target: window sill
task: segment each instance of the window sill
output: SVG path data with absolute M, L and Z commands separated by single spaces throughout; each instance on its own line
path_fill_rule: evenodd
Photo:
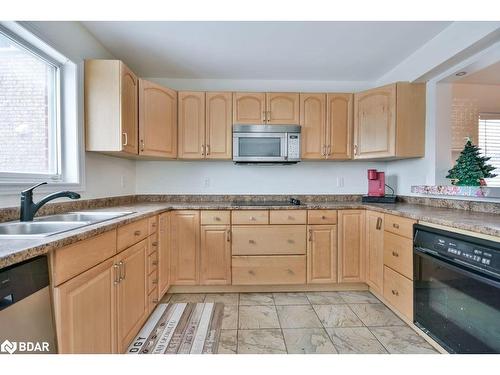
M 58 182 L 49 182 L 49 185 L 41 186 L 36 189 L 36 193 L 51 193 L 56 191 L 67 190 L 77 192 L 81 192 L 85 191 L 85 184 L 80 183 Z M 26 189 L 41 181 L 35 181 L 33 180 L 28 183 L 14 182 L 0 182 L 0 196 L 4 195 L 15 195 L 20 194 L 21 191 Z

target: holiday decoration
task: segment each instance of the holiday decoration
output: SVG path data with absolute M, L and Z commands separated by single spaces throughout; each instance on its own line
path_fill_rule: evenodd
M 478 146 L 472 144 L 471 139 L 468 138 L 464 148 L 457 160 L 455 166 L 449 170 L 446 178 L 452 179 L 452 184 L 462 186 L 482 186 L 486 185 L 484 179 L 496 177 L 497 175 L 490 173 L 496 168 L 486 163 L 491 157 L 485 157 L 480 155 L 480 150 Z

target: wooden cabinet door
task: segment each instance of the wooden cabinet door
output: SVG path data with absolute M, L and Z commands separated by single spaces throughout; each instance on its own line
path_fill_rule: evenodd
M 266 109 L 267 113 L 266 122 L 268 124 L 299 124 L 300 102 L 298 93 L 266 93 Z
M 208 225 L 201 227 L 201 239 L 200 262 L 200 285 L 231 285 L 231 252 L 230 229 L 230 225 Z
M 338 244 L 339 282 L 365 282 L 365 210 L 338 210 Z
M 178 155 L 179 159 L 203 159 L 205 156 L 205 92 L 178 92 Z
M 199 285 L 199 268 L 200 224 L 200 216 L 199 211 L 191 210 L 182 210 L 180 211 L 172 211 L 171 216 L 172 245 L 171 252 L 171 285 Z
M 159 297 L 161 298 L 167 291 L 170 285 L 170 264 L 171 242 L 171 222 L 170 211 L 159 215 L 158 250 L 158 277 Z
M 118 337 L 118 350 L 123 353 L 127 348 L 130 342 L 138 332 L 148 315 L 147 284 L 147 268 L 148 240 L 146 239 L 130 247 L 119 254 L 115 257 L 116 262 L 119 266 L 119 278 L 117 299 Z
M 266 117 L 266 93 L 257 93 L 235 92 L 233 95 L 233 124 L 264 124 Z
M 139 154 L 149 156 L 171 158 L 177 157 L 177 92 L 173 90 L 161 86 L 143 79 L 139 79 Z
M 205 137 L 206 141 L 206 159 L 232 159 L 232 93 L 226 92 L 206 92 L 206 133 Z
M 302 159 L 321 159 L 325 158 L 326 142 L 326 94 L 300 94 L 300 114 L 301 136 L 301 149 Z
M 132 154 L 138 154 L 138 80 L 134 73 L 124 64 L 120 62 L 121 102 L 121 121 L 123 141 L 123 151 Z
M 113 259 L 109 259 L 53 289 L 54 308 L 57 331 L 59 353 L 77 354 L 92 353 L 108 354 L 117 352 L 116 341 L 116 292 L 117 286 L 114 282 L 117 275 L 113 266 Z
M 382 295 L 383 291 L 384 247 L 384 215 L 380 213 L 371 211 L 366 211 L 366 281 L 371 288 Z
M 307 254 L 307 283 L 337 283 L 337 225 L 308 225 L 308 231 Z
M 358 159 L 384 157 L 391 157 L 395 156 L 396 124 L 396 84 L 391 84 L 386 86 L 355 94 L 354 101 L 354 136 L 355 140 L 354 147 L 354 158 Z
M 327 96 L 327 151 L 328 159 L 352 159 L 353 135 L 353 94 L 339 94 L 329 93 Z

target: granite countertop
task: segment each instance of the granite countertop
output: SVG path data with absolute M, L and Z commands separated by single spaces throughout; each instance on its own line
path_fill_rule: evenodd
M 493 213 L 476 212 L 458 209 L 442 208 L 407 203 L 385 204 L 379 204 L 355 202 L 340 202 L 328 202 L 308 203 L 298 206 L 258 206 L 234 205 L 229 202 L 177 202 L 137 203 L 91 210 L 87 211 L 133 211 L 134 213 L 111 220 L 82 227 L 56 235 L 43 238 L 29 239 L 0 239 L 0 269 L 49 252 L 56 249 L 113 229 L 119 226 L 170 210 L 183 209 L 210 209 L 214 210 L 249 209 L 367 209 L 456 228 L 493 236 L 500 237 L 500 215 Z

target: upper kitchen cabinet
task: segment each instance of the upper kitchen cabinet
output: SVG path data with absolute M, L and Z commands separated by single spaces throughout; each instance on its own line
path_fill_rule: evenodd
M 300 114 L 301 136 L 301 153 L 302 159 L 325 159 L 326 155 L 326 94 L 316 94 L 308 93 L 306 94 L 300 94 Z
M 354 159 L 398 159 L 418 157 L 423 157 L 425 149 L 425 83 L 415 83 L 400 82 L 355 94 L 354 105 Z
M 178 92 L 179 105 L 178 142 L 179 149 L 178 156 L 181 159 L 231 159 L 232 155 L 232 94 L 228 92 Z
M 178 92 L 178 157 L 182 159 L 202 159 L 205 155 L 205 92 Z
M 85 60 L 85 93 L 86 151 L 96 151 L 127 155 L 138 155 L 138 80 L 136 76 L 123 62 L 116 60 Z
M 174 158 L 177 156 L 177 92 L 146 80 L 139 79 L 139 155 L 155 157 Z
M 249 93 L 237 92 L 233 94 L 233 123 L 238 124 L 261 124 L 265 123 L 266 117 L 266 93 Z
M 287 124 L 299 124 L 299 93 L 266 93 L 266 124 L 274 125 Z
M 348 159 L 352 158 L 352 110 L 353 94 L 330 93 L 328 94 L 300 94 L 300 124 L 302 128 L 301 134 L 302 140 L 302 159 Z
M 252 93 L 236 92 L 233 97 L 233 124 L 267 124 L 271 125 L 288 124 L 299 124 L 299 108 L 300 102 L 298 93 Z
M 340 160 L 352 158 L 353 117 L 353 94 L 345 93 L 328 93 L 327 98 L 326 142 L 326 149 L 327 159 L 335 159 Z
M 205 132 L 206 144 L 206 159 L 232 159 L 232 93 L 228 92 L 206 92 L 206 128 Z

